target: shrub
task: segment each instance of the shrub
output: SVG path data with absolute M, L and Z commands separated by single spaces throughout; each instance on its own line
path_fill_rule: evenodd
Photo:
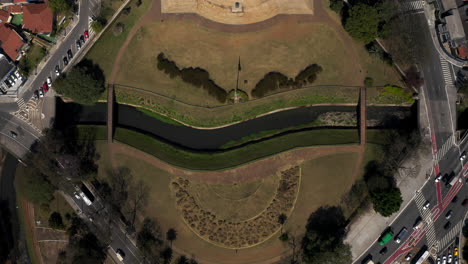
M 119 23 L 116 24 L 113 28 L 113 34 L 116 36 L 121 35 L 119 34 L 123 33 L 124 29 L 124 24 L 119 22 Z
M 364 81 L 364 84 L 366 88 L 369 88 L 373 86 L 373 80 L 374 82 L 373 78 L 369 77 L 366 77 Z
M 95 31 L 93 32 L 99 33 L 103 30 L 104 26 L 103 20 L 102 22 L 101 20 L 97 20 L 91 23 L 91 28 Z
M 166 58 L 162 52 L 157 57 L 157 68 L 170 76 L 170 78 L 180 77 L 184 82 L 194 85 L 195 87 L 202 88 L 208 92 L 208 94 L 214 97 L 219 101 L 223 103 L 227 100 L 227 92 L 211 80 L 208 72 L 204 69 L 198 67 L 194 68 L 192 67 L 180 69 L 176 64 L 176 63 Z
M 65 227 L 63 223 L 62 217 L 60 213 L 56 212 L 53 212 L 50 216 L 48 220 L 49 226 L 54 229 L 64 229 Z

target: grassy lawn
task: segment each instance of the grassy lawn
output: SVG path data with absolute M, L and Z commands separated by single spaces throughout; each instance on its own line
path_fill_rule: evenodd
M 131 10 L 129 15 L 120 14 L 118 18 L 114 22 L 114 24 L 119 23 L 125 24 L 124 30 L 119 36 L 115 36 L 112 31 L 112 26 L 109 27 L 107 31 L 103 33 L 103 34 L 99 40 L 93 47 L 87 55 L 86 58 L 98 64 L 104 71 L 105 76 L 109 77 L 112 70 L 113 64 L 119 50 L 126 38 L 129 32 L 133 26 L 149 7 L 152 0 L 142 0 L 142 4 L 138 7 L 134 6 L 134 1 L 130 2 Z M 117 3 L 121 3 L 120 1 Z
M 39 206 L 35 206 L 35 213 L 36 221 L 40 221 L 41 222 L 40 226 L 48 226 L 48 221 L 49 217 L 52 212 L 58 212 L 62 215 L 62 219 L 65 226 L 66 226 L 68 225 L 68 221 L 65 216 L 67 214 L 73 215 L 74 211 L 63 197 L 63 196 L 56 192 L 54 195 L 54 198 L 50 203 L 48 208 L 42 208 Z
M 13 17 L 10 23 L 17 26 L 21 26 L 23 23 L 23 15 L 21 14 L 15 14 L 17 15 L 13 15 Z
M 119 165 L 130 168 L 135 176 L 145 181 L 150 188 L 150 199 L 144 215 L 156 218 L 162 227 L 163 232 L 169 228 L 177 229 L 178 238 L 174 243 L 175 247 L 185 251 L 187 255 L 193 256 L 199 261 L 223 264 L 261 262 L 272 258 L 291 250 L 275 236 L 255 247 L 237 251 L 218 247 L 201 239 L 190 230 L 188 226 L 184 223 L 175 203 L 175 198 L 169 187 L 173 176 L 166 172 L 134 157 L 120 152 L 113 158 L 119 161 Z M 357 155 L 352 153 L 325 156 L 314 160 L 306 161 L 302 167 L 302 174 L 299 194 L 295 208 L 284 226 L 284 230 L 297 237 L 303 234 L 307 220 L 310 214 L 319 207 L 324 205 L 339 204 L 342 195 L 350 187 L 354 180 L 352 173 L 356 165 Z M 213 192 L 225 194 L 231 200 L 222 200 L 227 203 L 224 208 L 218 205 L 219 210 L 228 211 L 227 207 L 233 211 L 239 211 L 229 207 L 233 200 L 239 199 L 246 199 L 249 194 L 255 194 L 255 188 L 263 188 L 258 181 L 237 186 L 233 185 L 218 185 L 204 186 L 204 188 L 209 189 Z M 97 143 L 97 149 L 101 155 L 99 174 L 103 175 L 109 167 L 109 153 L 105 143 Z M 269 177 L 263 181 L 272 181 Z M 209 201 L 213 204 L 217 201 Z M 258 206 L 259 211 L 262 206 Z
M 101 2 L 101 10 L 99 16 L 99 18 L 103 19 L 107 21 L 112 17 L 117 10 L 125 1 L 123 0 L 115 1 L 117 0 L 104 0 L 102 1 Z
M 23 180 L 22 176 L 24 168 L 23 166 L 18 166 L 15 177 L 16 195 L 17 202 L 18 206 L 17 211 L 19 220 L 20 220 L 22 228 L 24 229 L 24 233 L 26 240 L 26 245 L 28 253 L 30 259 L 33 264 L 39 264 L 39 258 L 36 254 L 34 247 L 33 235 L 28 228 L 28 223 L 27 216 L 23 214 L 25 212 L 23 207 L 24 203 L 20 202 L 24 199 L 23 189 L 21 188 Z
M 355 104 L 358 100 L 359 90 L 353 87 L 314 87 L 295 90 L 285 93 L 281 93 L 269 96 L 256 100 L 252 100 L 245 103 L 227 105 L 213 108 L 193 106 L 164 96 L 138 89 L 132 89 L 115 86 L 116 99 L 118 103 L 130 104 L 147 108 L 160 114 L 190 125 L 201 127 L 213 127 L 232 123 L 254 118 L 262 114 L 288 107 L 321 104 L 338 104 L 351 103 Z
M 285 151 L 300 147 L 322 145 L 355 144 L 358 140 L 357 130 L 318 130 L 299 132 L 267 140 L 240 148 L 222 152 L 213 153 L 189 152 L 175 147 L 157 140 L 151 137 L 129 130 L 117 128 L 115 134 L 115 140 L 124 143 L 156 157 L 170 164 L 181 167 L 190 169 L 207 170 L 215 170 L 233 167 Z
M 18 65 L 19 70 L 24 74 L 22 75 L 28 76 L 31 74 L 33 74 L 38 64 L 39 64 L 46 54 L 46 49 L 38 45 L 32 44 L 26 55 L 21 58 Z
M 42 34 L 38 34 L 39 37 L 49 42 L 54 43 L 56 42 L 56 38 L 54 38 L 54 37 Z

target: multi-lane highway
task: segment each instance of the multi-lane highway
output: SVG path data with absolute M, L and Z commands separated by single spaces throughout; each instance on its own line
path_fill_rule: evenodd
M 396 236 L 403 227 L 409 231 L 399 244 L 392 240 L 383 246 L 376 240 L 354 263 L 366 263 L 369 259 L 376 263 L 382 263 L 389 264 L 398 261 L 402 263 L 415 263 L 419 257 L 418 252 L 427 248 L 434 260 L 439 256 L 448 254 L 447 247 L 454 248 L 453 244 L 461 229 L 464 218 L 468 210 L 462 203 L 468 196 L 468 187 L 466 181 L 468 174 L 468 167 L 467 160 L 461 161 L 460 157 L 463 152 L 468 150 L 468 139 L 457 145 L 454 134 L 456 117 L 454 99 L 453 95 L 456 91 L 454 87 L 456 68 L 452 66 L 439 55 L 433 44 L 425 16 L 421 14 L 413 14 L 419 17 L 425 26 L 421 28 L 418 42 L 420 54 L 418 54 L 419 63 L 425 82 L 422 88 L 426 97 L 427 107 L 429 117 L 434 161 L 434 172 L 420 190 L 415 190 L 414 199 L 401 211 L 399 215 L 390 225 Z M 451 174 L 460 179 L 451 185 L 445 181 L 435 181 L 436 177 L 440 175 L 446 177 Z M 413 228 L 419 219 L 424 222 L 420 229 Z M 425 209 L 427 202 L 429 206 Z

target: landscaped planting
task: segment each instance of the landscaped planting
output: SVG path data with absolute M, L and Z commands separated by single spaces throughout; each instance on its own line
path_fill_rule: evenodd
M 202 238 L 215 244 L 224 247 L 236 249 L 250 247 L 263 242 L 276 233 L 281 227 L 279 220 L 280 215 L 284 215 L 289 216 L 294 207 L 300 184 L 300 167 L 294 167 L 279 173 L 280 181 L 274 197 L 265 210 L 254 217 L 243 221 L 228 221 L 217 216 L 215 212 L 211 212 L 202 207 L 198 201 L 195 193 L 191 193 L 191 181 L 178 177 L 171 182 L 171 187 L 174 194 L 175 194 L 177 207 L 187 225 Z

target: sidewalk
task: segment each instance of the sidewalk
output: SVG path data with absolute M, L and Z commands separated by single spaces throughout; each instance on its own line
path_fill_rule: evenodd
M 373 244 L 384 229 L 391 224 L 414 198 L 417 190 L 421 189 L 431 175 L 433 167 L 433 160 L 431 146 L 429 122 L 425 105 L 425 96 L 421 92 L 418 112 L 419 128 L 421 133 L 422 141 L 420 149 L 414 156 L 407 159 L 401 167 L 406 169 L 400 169 L 395 176 L 398 186 L 401 190 L 403 201 L 400 211 L 389 217 L 384 217 L 377 213 L 372 209 L 365 212 L 356 219 L 348 228 L 348 232 L 345 241 L 353 247 L 351 249 L 354 261 L 358 258 Z

